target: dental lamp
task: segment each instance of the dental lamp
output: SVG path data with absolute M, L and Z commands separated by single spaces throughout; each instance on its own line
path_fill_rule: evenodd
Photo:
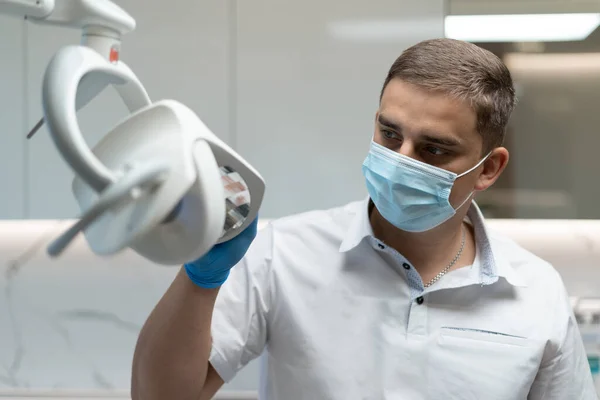
M 45 123 L 59 153 L 75 174 L 72 190 L 82 212 L 81 218 L 47 247 L 50 256 L 58 256 L 79 233 L 83 233 L 92 251 L 99 255 L 111 255 L 128 247 L 149 260 L 164 265 L 180 264 L 199 258 L 215 245 L 232 239 L 240 233 L 257 217 L 265 189 L 264 180 L 258 172 L 208 128 L 191 109 L 174 100 L 151 101 L 143 85 L 134 73 L 120 58 L 121 37 L 135 29 L 135 20 L 120 7 L 108 0 L 0 0 L 0 13 L 21 17 L 34 23 L 82 29 L 82 44 L 64 46 L 55 53 L 45 71 L 42 90 L 43 118 L 34 130 Z M 130 113 L 107 133 L 93 149 L 88 147 L 78 124 L 76 113 L 109 86 L 114 86 Z M 223 181 L 231 182 L 232 176 L 246 184 L 240 193 L 229 193 Z

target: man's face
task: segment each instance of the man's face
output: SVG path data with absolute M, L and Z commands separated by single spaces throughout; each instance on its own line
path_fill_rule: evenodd
M 383 94 L 379 109 L 376 115 L 374 141 L 381 145 L 406 156 L 443 169 L 460 174 L 475 166 L 482 159 L 483 140 L 476 128 L 476 114 L 467 103 L 450 98 L 446 95 L 429 91 L 394 78 L 389 83 Z M 508 159 L 508 154 L 504 148 L 495 149 L 486 162 L 470 173 L 456 180 L 450 198 L 450 203 L 455 207 L 461 204 L 473 190 L 484 190 L 495 181 L 503 169 Z

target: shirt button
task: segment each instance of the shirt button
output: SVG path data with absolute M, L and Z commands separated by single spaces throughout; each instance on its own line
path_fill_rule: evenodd
M 422 296 L 418 297 L 416 300 L 417 304 L 421 305 L 422 303 L 423 305 L 424 299 Z
M 409 264 L 407 263 L 403 263 L 403 265 L 404 269 L 409 270 L 411 268 Z
M 379 243 L 378 246 L 380 249 L 384 249 L 385 247 L 383 244 Z

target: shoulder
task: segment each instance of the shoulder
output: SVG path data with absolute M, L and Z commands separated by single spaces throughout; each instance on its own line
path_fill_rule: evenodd
M 561 318 L 570 312 L 565 307 L 569 302 L 567 291 L 561 275 L 552 263 L 526 248 L 511 237 L 489 230 L 490 241 L 495 258 L 505 263 L 511 271 L 524 285 L 518 290 L 519 298 L 539 310 L 547 310 L 546 318 L 555 313 L 564 314 Z
M 362 202 L 357 201 L 338 207 L 328 209 L 308 211 L 276 219 L 265 219 L 261 221 L 259 230 L 255 239 L 246 254 L 246 261 L 254 260 L 271 261 L 282 248 L 289 254 L 292 249 L 294 254 L 305 256 L 301 252 L 306 251 L 307 246 L 312 249 L 323 248 L 332 248 L 325 245 L 337 243 L 338 248 L 354 217 L 361 209 Z
M 268 254 L 271 272 L 275 277 L 278 285 L 292 285 L 298 289 L 299 281 L 316 283 L 323 278 L 323 268 L 331 272 L 341 267 L 344 261 L 343 255 L 340 251 L 340 247 L 345 239 L 350 233 L 360 212 L 364 211 L 364 202 L 357 201 L 334 208 L 304 212 L 269 221 L 263 229 L 261 242 L 269 242 L 269 249 L 262 254 Z
M 561 275 L 550 262 L 524 247 L 512 238 L 495 232 L 489 232 L 490 240 L 495 257 L 501 259 L 524 285 L 515 289 L 514 298 L 519 304 L 521 314 L 530 322 L 522 321 L 524 325 L 531 324 L 539 334 L 555 343 L 559 343 L 564 336 L 569 325 L 572 314 L 568 292 Z
M 558 272 L 551 263 L 540 256 L 527 249 L 510 237 L 505 234 L 499 233 L 488 227 L 490 241 L 494 255 L 500 257 L 509 264 L 511 268 L 525 280 L 528 285 L 538 282 L 545 284 L 563 285 Z

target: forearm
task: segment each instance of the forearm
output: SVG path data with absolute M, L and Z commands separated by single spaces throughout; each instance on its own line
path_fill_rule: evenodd
M 211 345 L 211 320 L 218 289 L 203 289 L 193 284 L 182 269 L 170 287 L 150 315 L 140 334 L 134 356 L 132 376 L 132 400 L 174 399 L 183 400 L 197 400 L 205 383 L 208 368 Z

